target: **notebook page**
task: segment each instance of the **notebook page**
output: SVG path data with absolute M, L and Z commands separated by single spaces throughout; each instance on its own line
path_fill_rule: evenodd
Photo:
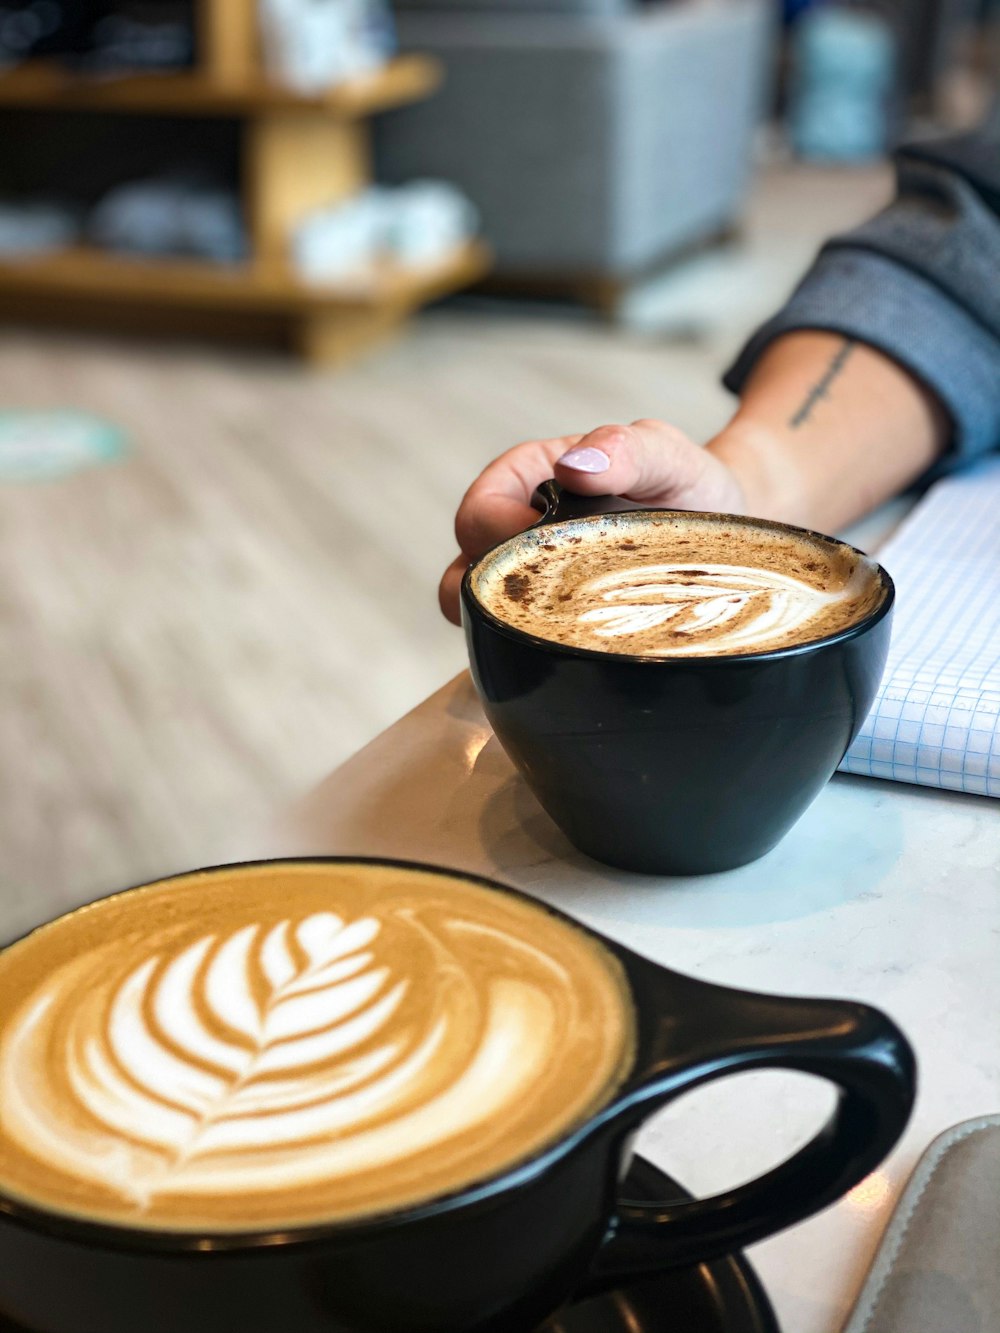
M 842 771 L 1000 797 L 1000 459 L 992 458 L 935 484 L 877 556 L 896 582 L 897 598 L 892 644 L 883 684 L 863 729 L 841 765 Z

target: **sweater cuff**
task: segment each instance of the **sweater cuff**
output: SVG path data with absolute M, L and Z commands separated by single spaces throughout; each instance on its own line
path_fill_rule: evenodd
M 728 389 L 739 394 L 758 358 L 776 338 L 795 331 L 818 330 L 838 333 L 879 349 L 909 371 L 936 394 L 953 421 L 951 454 L 966 457 L 1000 446 L 1000 340 L 932 284 L 901 265 L 876 253 L 842 246 L 822 254 L 784 308 L 753 335 L 722 380 Z

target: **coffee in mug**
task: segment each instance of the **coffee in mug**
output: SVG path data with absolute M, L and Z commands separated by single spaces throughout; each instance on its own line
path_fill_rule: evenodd
M 45 926 L 0 955 L 0 1192 L 59 1213 L 146 1228 L 222 1232 L 360 1219 L 423 1203 L 509 1168 L 565 1134 L 610 1101 L 634 1055 L 633 1010 L 620 963 L 582 931 L 526 900 L 427 870 L 375 865 L 297 863 L 191 875 L 104 900 Z
M 655 874 L 698 874 L 732 869 L 765 854 L 785 834 L 832 776 L 865 719 L 879 684 L 888 649 L 894 591 L 889 577 L 876 561 L 842 541 L 788 525 L 723 514 L 638 509 L 614 497 L 576 497 L 549 482 L 539 490 L 547 511 L 537 524 L 484 554 L 466 573 L 460 597 L 473 679 L 494 732 L 540 803 L 577 849 L 616 867 Z
M 844 631 L 876 610 L 887 594 L 875 567 L 851 547 L 813 533 L 763 525 L 737 518 L 676 513 L 613 513 L 568 525 L 556 523 L 532 530 L 501 545 L 475 567 L 470 590 L 485 609 L 506 625 L 554 643 L 593 651 L 649 657 L 722 656 L 769 652 L 810 642 Z

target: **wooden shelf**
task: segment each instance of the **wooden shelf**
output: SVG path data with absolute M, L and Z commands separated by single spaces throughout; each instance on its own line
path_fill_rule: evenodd
M 368 116 L 423 99 L 438 88 L 444 71 L 436 59 L 414 54 L 397 57 L 373 73 L 343 83 L 318 96 L 303 96 L 269 81 L 264 73 L 257 0 L 196 0 L 198 67 L 186 72 L 109 77 L 81 74 L 55 62 L 36 61 L 0 75 L 0 109 L 239 119 L 241 201 L 251 259 L 242 266 L 121 256 L 83 247 L 16 261 L 0 259 L 0 311 L 22 318 L 88 319 L 146 329 L 159 323 L 228 330 L 235 336 L 272 327 L 313 363 L 341 363 L 395 331 L 418 306 L 479 280 L 491 265 L 486 247 L 471 243 L 442 262 L 417 269 L 388 264 L 352 280 L 313 286 L 298 280 L 288 263 L 289 238 L 305 216 L 353 197 L 368 187 L 373 175 Z
M 417 268 L 385 263 L 372 273 L 323 285 L 308 285 L 280 266 L 228 266 L 201 261 L 133 258 L 80 247 L 38 257 L 0 261 L 0 293 L 3 297 L 32 296 L 83 298 L 110 302 L 171 304 L 191 308 L 205 307 L 294 313 L 390 307 L 401 314 L 476 281 L 488 271 L 491 257 L 486 246 L 474 241 L 443 261 Z
M 437 60 L 419 55 L 400 56 L 373 74 L 345 82 L 318 96 L 304 96 L 261 80 L 222 79 L 198 72 L 106 78 L 77 75 L 56 64 L 33 62 L 0 75 L 0 107 L 115 112 L 191 116 L 239 116 L 268 111 L 323 112 L 349 121 L 423 99 L 440 85 L 442 73 Z

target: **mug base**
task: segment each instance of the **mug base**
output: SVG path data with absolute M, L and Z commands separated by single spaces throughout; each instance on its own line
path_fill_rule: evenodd
M 691 1333 L 695 1328 L 700 1333 L 781 1333 L 771 1304 L 754 1270 L 740 1253 L 692 1268 L 671 1270 L 651 1278 L 643 1279 L 568 1307 L 549 1321 L 536 1333 Z M 646 1160 L 636 1156 L 626 1179 L 626 1192 L 638 1200 L 688 1199 L 690 1195 L 678 1184 Z M 27 1329 L 0 1316 L 0 1333 L 32 1333 Z
M 633 845 L 619 849 L 593 848 L 587 846 L 584 839 L 569 839 L 580 853 L 601 864 L 619 870 L 655 877 L 692 877 L 727 872 L 751 864 L 766 855 L 781 841 L 779 837 L 758 848 L 734 852 L 723 844 L 694 856 L 687 856 L 671 851 L 655 850 L 648 853 L 636 850 Z

